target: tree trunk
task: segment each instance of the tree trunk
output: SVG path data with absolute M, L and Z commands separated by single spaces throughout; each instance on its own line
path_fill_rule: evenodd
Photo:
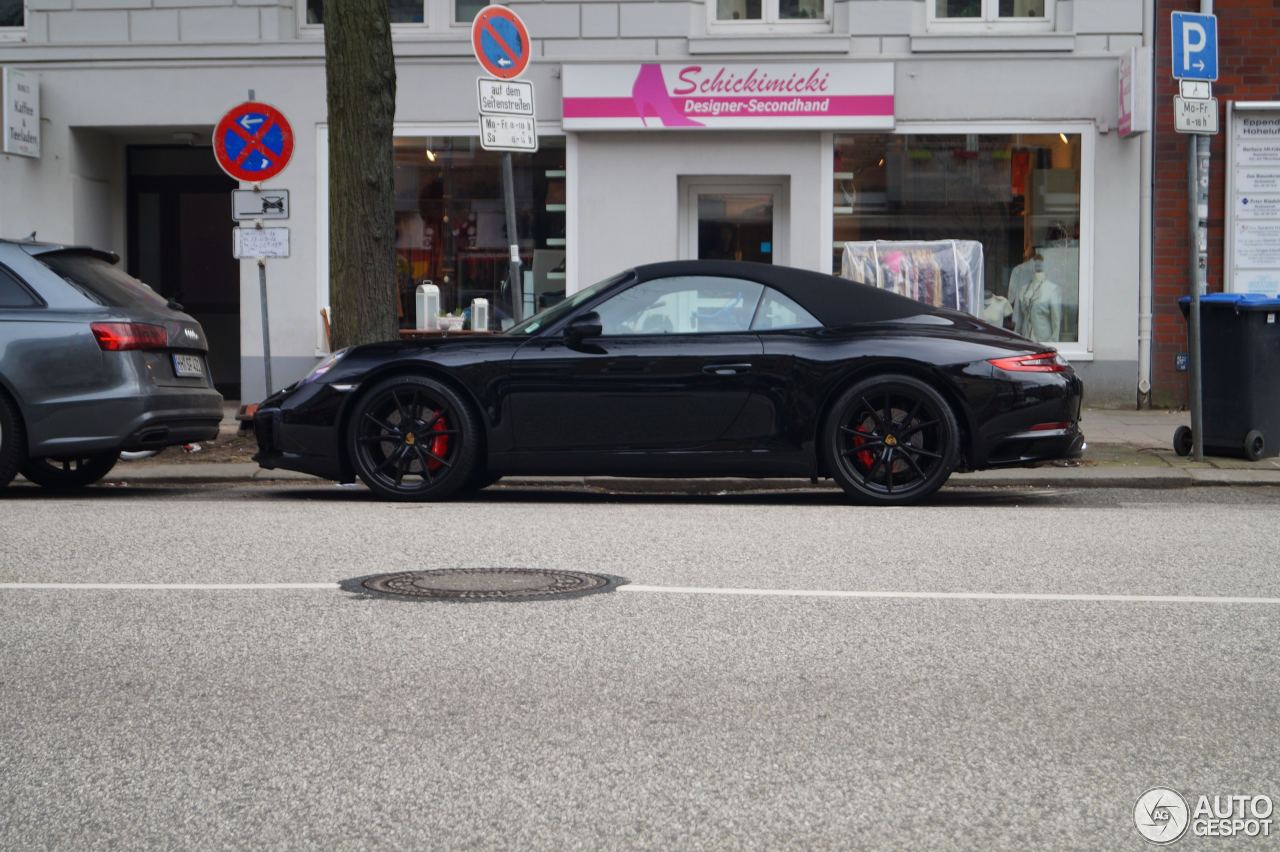
M 332 349 L 398 338 L 394 243 L 393 129 L 396 81 L 387 0 L 325 0 L 324 15 L 329 151 L 329 246 Z

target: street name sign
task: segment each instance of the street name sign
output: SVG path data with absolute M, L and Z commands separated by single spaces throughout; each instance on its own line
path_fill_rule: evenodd
M 473 52 L 477 60 L 491 76 L 503 79 L 511 79 L 519 77 L 527 67 L 531 57 L 531 45 L 527 29 L 519 16 L 505 6 L 491 5 L 481 9 L 473 20 L 471 31 Z
M 1198 135 L 1215 135 L 1219 132 L 1218 109 L 1218 102 L 1216 98 L 1204 99 L 1187 99 L 1175 95 L 1174 106 L 1175 130 L 1180 133 Z
M 259 190 L 232 190 L 232 211 L 234 221 L 251 221 L 259 219 L 270 220 L 283 220 L 289 218 L 289 189 L 263 189 Z
M 243 182 L 257 183 L 267 180 L 283 171 L 292 156 L 294 141 L 291 126 L 283 114 L 271 105 L 249 100 L 228 111 L 219 121 L 213 134 L 213 149 L 218 165 L 231 177 Z
M 290 253 L 290 233 L 288 227 L 248 228 L 238 227 L 233 229 L 233 254 L 236 259 L 287 258 Z
M 1218 79 L 1218 50 L 1217 19 L 1215 15 L 1174 11 L 1172 15 L 1172 72 L 1175 79 L 1213 81 Z

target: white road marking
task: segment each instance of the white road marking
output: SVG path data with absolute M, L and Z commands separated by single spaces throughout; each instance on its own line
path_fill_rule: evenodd
M 270 590 L 313 589 L 336 590 L 340 588 L 337 582 L 315 583 L 30 583 L 10 582 L 0 584 L 0 589 L 53 590 L 191 590 L 195 591 L 208 590 Z
M 1280 605 L 1280 598 L 1257 597 L 1093 594 L 895 591 L 779 589 L 720 587 L 695 587 L 629 584 L 616 587 L 618 592 L 666 594 L 853 599 L 1056 602 Z M 0 590 L 210 591 L 307 590 L 340 590 L 337 582 L 250 583 L 75 583 L 0 582 Z
M 1280 598 L 1227 597 L 1223 596 L 1166 596 L 1144 595 L 1005 593 L 970 592 L 851 591 L 660 586 L 632 584 L 618 587 L 619 592 L 745 596 L 925 600 L 1088 602 L 1215 604 L 1257 604 L 1280 605 Z

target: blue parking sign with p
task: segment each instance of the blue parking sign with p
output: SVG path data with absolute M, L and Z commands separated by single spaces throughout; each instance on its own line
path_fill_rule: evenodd
M 1216 16 L 1183 12 L 1172 12 L 1172 60 L 1173 78 L 1178 79 L 1214 81 L 1218 79 L 1218 44 Z

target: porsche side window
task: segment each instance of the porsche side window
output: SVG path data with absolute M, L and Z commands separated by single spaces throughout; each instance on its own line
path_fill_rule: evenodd
M 751 326 L 752 330 L 760 331 L 817 328 L 821 327 L 821 323 L 796 302 L 785 295 L 770 288 L 766 288 L 755 318 Z
M 684 276 L 653 280 L 636 285 L 610 299 L 597 308 L 605 336 L 745 332 L 749 330 L 764 288 L 758 283 L 739 279 L 704 276 Z

